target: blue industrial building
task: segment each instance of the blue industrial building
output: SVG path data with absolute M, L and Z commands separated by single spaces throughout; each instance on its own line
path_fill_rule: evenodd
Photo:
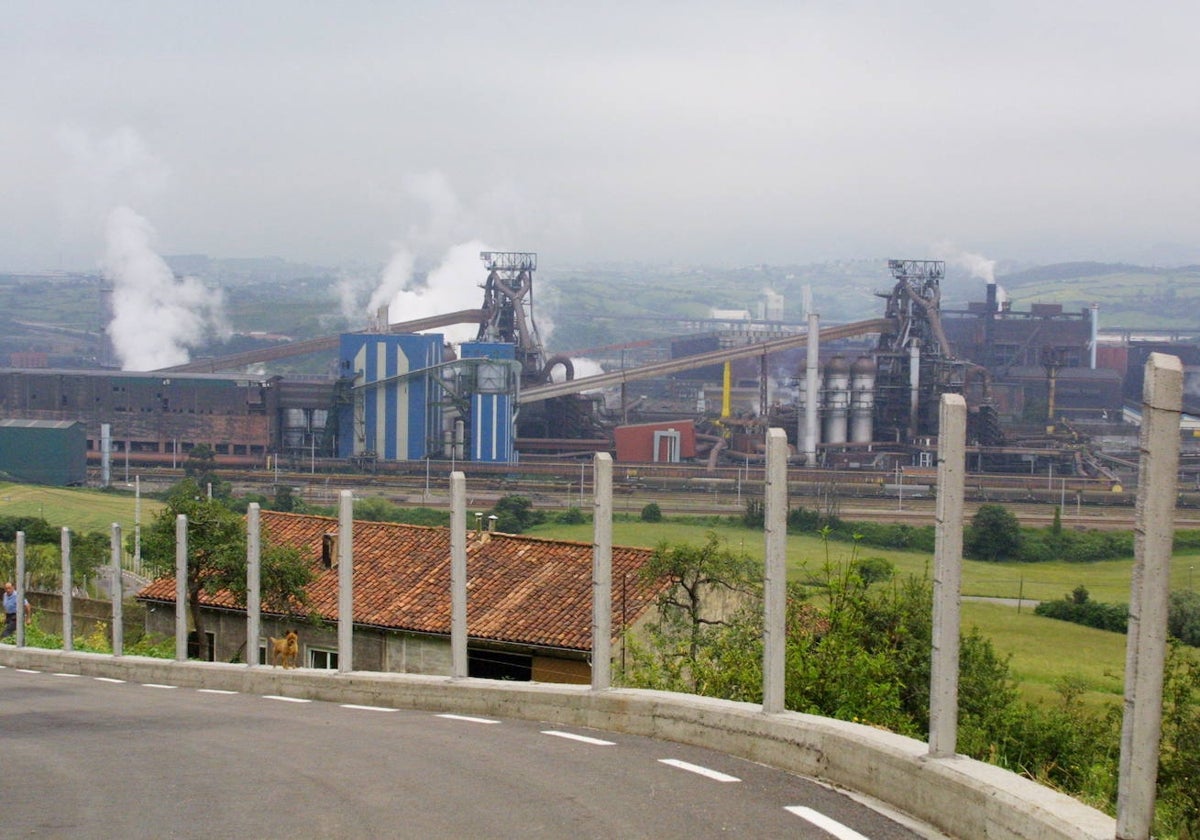
M 338 442 L 338 456 L 345 458 L 369 456 L 389 460 L 419 460 L 435 453 L 434 448 L 441 437 L 442 413 L 438 376 L 443 357 L 443 336 L 439 334 L 343 334 L 340 339 L 339 365 L 342 377 L 351 381 L 351 400 L 338 408 L 339 428 L 343 430 Z
M 481 462 L 513 462 L 516 458 L 514 449 L 516 396 L 521 370 L 520 363 L 516 361 L 515 345 L 509 343 L 489 342 L 472 342 L 461 345 L 461 358 L 480 360 L 466 368 L 465 377 L 472 385 L 469 425 L 470 447 L 469 460 Z

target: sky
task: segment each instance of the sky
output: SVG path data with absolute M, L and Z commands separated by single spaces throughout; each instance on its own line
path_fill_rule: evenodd
M 949 248 L 999 261 L 1144 260 L 1153 252 L 1200 260 L 1200 49 L 1200 4 L 1193 2 L 803 2 L 385 2 L 4 0 L 0 19 L 0 271 L 95 270 L 124 259 L 113 227 L 125 219 L 153 253 L 245 257 L 272 256 L 331 266 L 434 261 L 462 242 L 538 252 L 541 266 L 605 261 L 735 265 L 888 257 L 927 258 Z

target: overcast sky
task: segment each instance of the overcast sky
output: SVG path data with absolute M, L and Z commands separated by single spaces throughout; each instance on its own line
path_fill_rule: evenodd
M 0 11 L 0 270 L 96 268 L 105 257 L 105 219 L 124 205 L 148 221 L 159 253 L 281 257 L 332 265 L 381 265 L 400 248 L 432 257 L 452 244 L 478 239 L 500 249 L 539 251 L 543 265 L 608 260 L 730 264 L 804 262 L 838 258 L 927 257 L 948 245 L 997 260 L 1137 259 L 1166 242 L 1200 251 L 1200 2 L 1050 2 L 574 2 L 103 2 L 3 1 Z

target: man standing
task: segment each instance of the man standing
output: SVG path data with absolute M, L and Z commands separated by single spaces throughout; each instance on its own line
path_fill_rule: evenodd
M 6 638 L 15 634 L 18 609 L 18 597 L 13 583 L 7 581 L 4 585 L 3 605 L 5 616 L 5 627 L 0 639 Z M 30 603 L 25 599 L 24 605 L 25 619 L 27 624 L 32 612 Z

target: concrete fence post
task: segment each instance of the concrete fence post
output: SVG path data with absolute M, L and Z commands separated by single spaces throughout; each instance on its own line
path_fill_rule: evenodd
M 594 454 L 594 505 L 592 657 L 591 686 L 595 691 L 611 687 L 612 635 L 612 522 L 613 505 L 612 484 L 612 455 L 606 452 Z
M 112 629 L 111 627 L 113 655 L 118 656 L 123 655 L 123 580 L 121 534 L 121 527 L 119 523 L 113 523 L 111 527 L 112 607 Z
M 1125 673 L 1125 695 L 1118 784 L 1116 837 L 1120 840 L 1147 840 L 1153 822 L 1162 715 L 1163 674 L 1165 665 L 1170 558 L 1172 553 L 1180 444 L 1179 434 L 1183 391 L 1183 369 L 1178 357 L 1152 352 L 1145 367 L 1135 530 L 1135 558 L 1132 572 Z
M 26 574 L 25 534 L 22 530 L 15 533 L 15 579 L 14 584 L 17 601 L 17 617 L 14 643 L 18 647 L 25 646 L 25 609 L 24 605 L 26 598 L 24 581 Z
M 960 634 L 960 598 L 962 565 L 966 416 L 966 400 L 959 394 L 942 394 L 939 410 L 937 492 L 935 514 L 935 541 L 929 748 L 931 757 L 953 757 L 956 752 Z
M 247 622 L 245 652 L 245 660 L 248 666 L 253 667 L 258 666 L 258 642 L 261 624 L 261 516 L 259 503 L 253 502 L 248 505 L 247 516 Z
M 338 646 L 339 650 L 338 669 L 339 673 L 346 673 L 353 670 L 353 634 L 354 612 L 353 585 L 353 495 L 351 490 L 340 490 L 339 497 L 338 559 Z
M 451 506 L 451 630 L 452 678 L 463 678 L 468 676 L 467 580 L 466 513 L 465 474 L 460 471 L 453 471 L 450 476 Z
M 778 713 L 785 710 L 786 599 L 787 481 L 787 438 L 784 429 L 772 428 L 767 430 L 764 518 L 765 558 L 764 583 L 763 712 Z
M 62 575 L 63 649 L 66 653 L 74 650 L 73 639 L 73 598 L 71 548 L 71 539 L 69 527 L 62 527 L 60 541 Z
M 175 571 L 176 591 L 175 634 L 176 661 L 183 662 L 188 660 L 187 642 L 188 632 L 188 594 L 187 587 L 188 523 L 186 514 L 178 514 L 176 518 L 176 567 Z

